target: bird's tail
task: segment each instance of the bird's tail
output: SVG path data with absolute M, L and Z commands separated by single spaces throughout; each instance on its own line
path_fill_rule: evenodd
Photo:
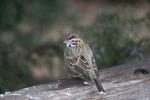
M 94 79 L 95 84 L 97 88 L 100 93 L 105 93 L 105 91 L 100 82 L 100 81 L 97 80 L 99 79 Z

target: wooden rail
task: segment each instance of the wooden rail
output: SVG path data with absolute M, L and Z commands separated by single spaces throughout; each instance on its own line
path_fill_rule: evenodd
M 96 89 L 97 88 L 93 85 L 86 85 L 82 84 L 81 80 L 77 79 L 76 80 L 72 79 L 66 79 L 60 80 L 56 82 L 37 86 L 30 87 L 10 93 L 2 94 L 0 96 L 0 100 L 150 100 L 150 60 L 144 60 L 146 61 L 135 62 L 127 64 L 125 64 L 102 70 L 100 73 L 100 75 L 99 79 L 101 80 L 102 84 L 106 91 L 106 94 L 99 94 Z

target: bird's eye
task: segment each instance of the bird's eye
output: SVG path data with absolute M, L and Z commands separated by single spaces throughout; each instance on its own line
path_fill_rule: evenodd
M 74 42 L 74 40 L 71 41 Z

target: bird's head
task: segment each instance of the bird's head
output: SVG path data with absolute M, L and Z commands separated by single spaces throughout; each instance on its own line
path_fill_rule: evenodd
M 83 43 L 83 40 L 77 35 L 73 34 L 69 34 L 66 38 L 64 42 L 66 45 L 66 47 L 73 48 L 77 46 L 78 46 Z

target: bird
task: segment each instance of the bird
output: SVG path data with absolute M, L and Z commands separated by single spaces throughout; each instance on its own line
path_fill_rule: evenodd
M 98 79 L 98 70 L 97 65 L 95 60 L 91 49 L 88 44 L 85 43 L 78 35 L 74 34 L 70 34 L 68 35 L 67 35 L 64 42 L 65 44 L 64 57 L 65 61 L 67 64 L 69 68 L 73 73 L 78 75 L 79 77 L 83 79 L 87 79 L 91 81 L 91 83 L 96 85 L 98 92 L 101 94 L 105 93 L 105 91 L 101 84 L 101 83 Z

